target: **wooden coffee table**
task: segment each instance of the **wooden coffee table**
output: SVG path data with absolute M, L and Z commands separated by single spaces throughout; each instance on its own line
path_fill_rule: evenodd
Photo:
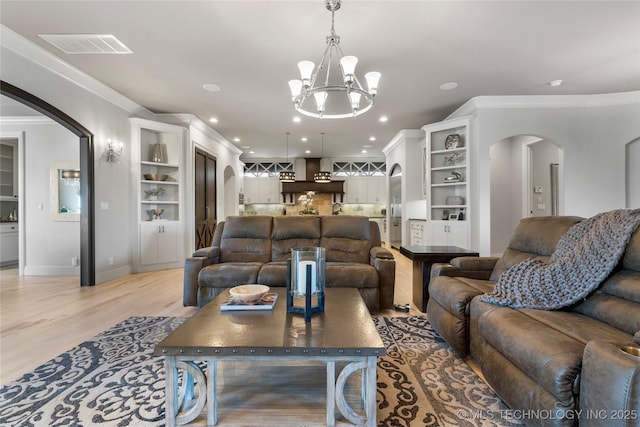
M 228 298 L 228 289 L 200 310 L 155 347 L 154 356 L 165 356 L 166 380 L 166 425 L 171 426 L 191 423 L 206 407 L 207 425 L 217 425 L 217 379 L 218 361 L 236 361 L 241 360 L 291 362 L 310 361 L 326 363 L 327 386 L 326 425 L 335 426 L 335 407 L 348 420 L 356 425 L 376 426 L 376 365 L 378 357 L 387 353 L 368 310 L 357 289 L 345 288 L 327 289 L 325 295 L 325 312 L 314 316 L 307 325 L 303 318 L 286 312 L 285 288 L 271 288 L 279 296 L 273 311 L 220 312 L 220 304 Z M 363 403 L 364 415 L 358 414 L 347 402 L 344 395 L 345 383 L 351 375 L 362 369 L 361 395 Z M 336 377 L 336 362 L 345 362 L 344 366 Z M 242 332 L 238 333 L 238 320 L 243 324 Z M 308 332 L 300 333 L 300 321 Z M 206 369 L 201 368 L 200 360 L 206 362 Z M 179 381 L 179 369 L 182 373 L 183 381 Z

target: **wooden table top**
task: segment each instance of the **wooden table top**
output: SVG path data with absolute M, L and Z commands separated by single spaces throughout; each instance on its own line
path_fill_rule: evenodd
M 220 306 L 229 296 L 228 289 L 200 310 L 157 345 L 154 352 L 155 356 L 179 355 L 190 356 L 312 356 L 379 356 L 387 353 L 368 310 L 357 289 L 353 288 L 337 288 L 325 289 L 325 311 L 313 316 L 310 322 L 305 322 L 304 317 L 286 312 L 286 288 L 271 288 L 270 292 L 278 293 L 278 299 L 273 310 L 257 311 L 221 311 Z

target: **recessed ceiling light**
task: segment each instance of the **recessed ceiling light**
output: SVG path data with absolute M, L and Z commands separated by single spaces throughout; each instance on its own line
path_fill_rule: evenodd
M 386 122 L 388 121 L 388 117 L 386 116 L 381 116 L 379 119 L 380 122 Z
M 369 141 L 376 141 L 376 137 L 375 136 L 371 136 L 369 139 Z
M 302 136 L 301 141 L 304 142 L 308 141 L 308 138 L 307 137 L 303 137 Z
M 208 83 L 203 85 L 203 89 L 210 92 L 219 92 L 221 89 L 219 85 L 210 83 Z
M 563 82 L 563 80 L 559 79 L 557 80 L 553 80 L 548 83 L 551 86 L 555 87 L 560 86 Z
M 234 137 L 233 140 L 235 142 L 239 142 L 242 140 L 238 137 Z
M 209 120 L 209 122 L 214 123 L 218 123 L 218 119 L 214 117 L 211 117 Z
M 250 153 L 248 154 L 252 154 L 256 153 L 252 150 L 248 152 Z
M 366 153 L 369 152 L 365 149 L 364 149 L 360 152 L 362 153 Z
M 457 87 L 458 85 L 458 83 L 454 82 L 447 82 L 440 85 L 440 87 L 441 90 L 451 90 Z
M 301 118 L 298 116 L 294 116 L 296 117 L 293 117 L 292 121 L 296 123 L 297 123 L 301 122 Z
M 312 152 L 309 150 L 305 150 L 305 154 L 309 154 Z

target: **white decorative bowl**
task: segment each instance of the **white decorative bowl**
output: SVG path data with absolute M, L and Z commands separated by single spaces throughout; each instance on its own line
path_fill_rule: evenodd
M 231 288 L 229 291 L 234 300 L 244 302 L 249 302 L 256 301 L 261 298 L 264 294 L 268 292 L 270 288 L 266 285 L 252 284 L 242 285 Z

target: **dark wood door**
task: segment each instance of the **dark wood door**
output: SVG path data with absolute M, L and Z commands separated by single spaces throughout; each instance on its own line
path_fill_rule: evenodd
M 216 159 L 211 155 L 196 148 L 195 158 L 195 248 L 198 249 L 210 246 L 217 221 L 216 202 Z

